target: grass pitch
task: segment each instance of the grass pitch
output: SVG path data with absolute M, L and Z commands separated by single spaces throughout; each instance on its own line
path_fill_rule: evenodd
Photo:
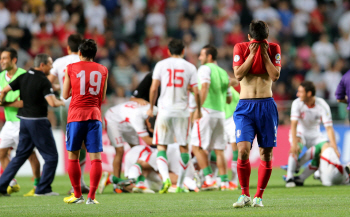
M 305 186 L 288 189 L 284 187 L 284 182 L 281 177 L 285 172 L 280 169 L 274 169 L 268 186 L 263 199 L 264 208 L 254 208 L 248 207 L 240 209 L 235 209 L 231 206 L 238 198 L 240 194 L 240 190 L 223 192 L 219 191 L 175 194 L 170 193 L 162 195 L 156 194 L 118 194 L 112 193 L 112 187 L 108 186 L 103 195 L 97 194 L 96 198 L 100 203 L 99 205 L 71 204 L 66 204 L 62 201 L 70 187 L 70 182 L 68 176 L 60 176 L 56 177 L 53 186 L 53 190 L 60 193 L 62 196 L 50 197 L 23 197 L 22 195 L 30 190 L 33 183 L 29 177 L 22 177 L 16 178 L 21 187 L 20 192 L 12 194 L 12 197 L 0 197 L 0 216 L 178 216 L 294 216 L 350 216 L 350 190 L 349 186 L 343 186 L 323 187 L 320 182 L 310 178 L 305 182 Z M 252 170 L 250 190 L 252 198 L 256 192 L 257 174 L 257 170 Z M 85 180 L 88 184 L 89 176 L 85 174 Z

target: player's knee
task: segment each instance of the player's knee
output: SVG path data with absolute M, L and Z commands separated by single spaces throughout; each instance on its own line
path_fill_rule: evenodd
M 249 158 L 250 150 L 246 148 L 239 148 L 238 151 L 238 155 L 239 159 L 243 160 L 247 160 Z
M 271 161 L 272 159 L 272 152 L 273 148 L 260 148 L 260 157 L 262 161 Z
M 116 148 L 116 156 L 122 156 L 124 153 L 124 147 L 120 147 Z

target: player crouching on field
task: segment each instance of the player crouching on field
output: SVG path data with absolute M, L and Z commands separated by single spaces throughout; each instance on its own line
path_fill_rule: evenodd
M 111 108 L 106 112 L 104 120 L 105 120 L 105 125 L 110 142 L 113 147 L 115 147 L 116 153 L 113 163 L 113 176 L 107 172 L 104 173 L 100 183 L 99 189 L 99 193 L 102 193 L 105 187 L 110 184 L 117 184 L 124 180 L 120 178 L 121 168 L 124 151 L 124 142 L 128 143 L 131 147 L 139 145 L 139 141 L 140 137 L 147 145 L 152 145 L 153 130 L 158 109 L 154 105 L 154 117 L 150 118 L 147 114 L 148 108 L 149 110 L 151 104 L 141 105 L 136 102 L 130 101 L 115 106 Z

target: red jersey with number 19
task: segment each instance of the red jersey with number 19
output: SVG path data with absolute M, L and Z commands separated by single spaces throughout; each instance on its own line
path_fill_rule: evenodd
M 72 93 L 72 97 L 68 112 L 68 118 L 67 123 L 91 120 L 98 120 L 102 122 L 101 113 L 101 107 L 103 95 L 104 86 L 108 71 L 106 67 L 100 64 L 93 62 L 79 61 L 81 62 L 74 63 L 67 66 L 68 74 L 70 78 Z

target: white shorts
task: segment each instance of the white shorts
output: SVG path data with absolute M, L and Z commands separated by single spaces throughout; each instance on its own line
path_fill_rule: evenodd
M 233 116 L 225 120 L 224 126 L 225 130 L 225 139 L 229 144 L 234 143 L 236 142 L 235 131 L 236 127 L 233 119 Z
M 11 121 L 6 121 L 0 133 L 0 148 L 9 148 L 16 149 L 18 145 L 19 141 L 20 122 L 18 121 L 13 122 Z
M 320 177 L 323 185 L 327 186 L 338 185 L 349 183 L 349 177 L 347 173 L 341 164 L 341 163 L 333 148 L 329 147 L 321 154 L 320 161 L 319 169 L 320 173 Z
M 190 117 L 169 117 L 164 115 L 158 114 L 155 125 L 155 130 L 153 138 L 153 144 L 166 145 L 174 143 L 176 138 L 176 141 L 179 145 L 184 146 L 188 144 L 189 133 L 190 127 Z
M 224 118 L 210 117 L 209 115 L 205 115 L 194 123 L 191 136 L 191 145 L 202 147 L 205 150 L 214 150 L 212 149 L 220 150 L 224 150 L 227 143 L 224 137 L 224 130 L 225 132 L 224 125 Z
M 110 144 L 114 147 L 116 148 L 123 147 L 125 142 L 132 145 L 139 145 L 139 139 L 138 135 L 132 126 L 131 126 L 127 123 L 119 123 L 112 120 L 106 115 L 104 121 L 105 119 L 105 125 L 107 132 L 107 134 L 110 140 Z
M 124 176 L 127 177 L 128 177 L 128 173 L 130 169 L 139 159 L 147 162 L 150 157 L 155 151 L 152 150 L 149 146 L 139 145 L 140 146 L 135 146 L 128 151 L 125 155 L 124 170 Z
M 309 136 L 306 136 L 305 132 L 304 134 L 300 132 L 297 132 L 297 137 L 301 138 L 301 143 L 309 149 L 310 148 L 322 142 L 327 142 L 328 140 L 326 136 L 325 136 L 321 133 L 315 133 L 317 134 L 311 133 L 307 135 Z M 292 141 L 291 130 L 289 134 L 289 139 L 290 145 L 292 145 Z

